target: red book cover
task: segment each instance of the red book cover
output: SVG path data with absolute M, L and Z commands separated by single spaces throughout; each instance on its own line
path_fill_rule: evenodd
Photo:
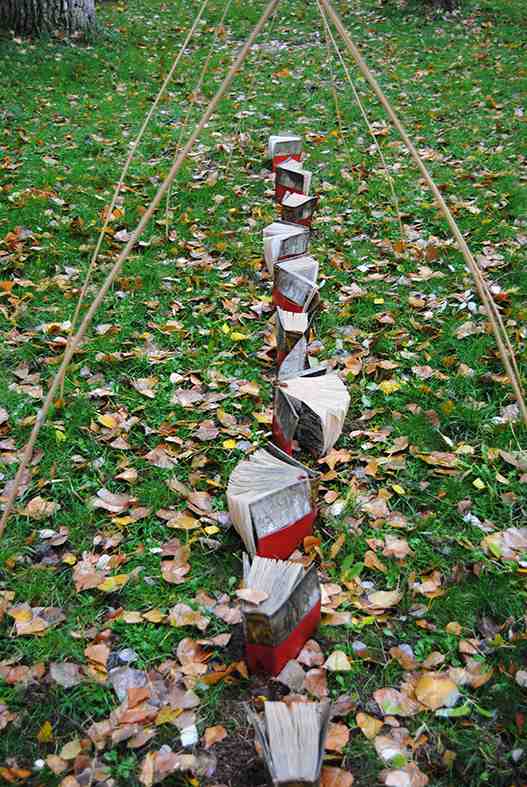
M 321 604 L 320 599 L 315 605 L 300 621 L 283 641 L 276 645 L 265 645 L 246 642 L 246 658 L 248 667 L 251 672 L 263 671 L 273 676 L 279 674 L 287 663 L 298 655 L 305 643 L 314 633 L 319 625 L 321 614 Z
M 305 516 L 288 526 L 271 534 L 259 539 L 257 543 L 257 555 L 263 557 L 278 559 L 287 559 L 299 546 L 305 537 L 313 534 L 313 525 L 317 516 L 317 511 L 315 508 Z
M 297 303 L 293 302 L 281 293 L 277 287 L 273 287 L 272 294 L 272 301 L 275 307 L 281 307 L 284 311 L 288 311 L 296 313 L 300 313 L 304 311 L 303 307 Z
M 295 154 L 277 155 L 273 157 L 272 162 L 272 168 L 273 172 L 275 171 L 277 166 L 278 166 L 285 161 L 291 159 L 301 162 L 302 158 L 302 154 L 300 152 L 299 154 Z
M 292 455 L 293 451 L 293 439 L 289 440 L 285 437 L 276 417 L 273 415 L 272 430 L 272 434 L 274 443 L 283 451 L 288 455 Z

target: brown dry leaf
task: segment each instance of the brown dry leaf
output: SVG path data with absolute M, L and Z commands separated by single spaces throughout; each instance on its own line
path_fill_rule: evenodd
M 397 590 L 392 591 L 376 591 L 367 595 L 366 600 L 367 606 L 376 610 L 383 610 L 397 605 L 402 598 L 402 593 Z
M 335 611 L 325 608 L 327 609 L 322 610 L 324 614 L 322 621 L 324 625 L 332 625 L 336 626 L 345 625 L 349 625 L 352 621 L 352 613 L 348 611 L 343 612 Z
M 161 562 L 161 573 L 166 582 L 173 584 L 181 584 L 186 581 L 185 577 L 190 572 L 191 566 L 187 563 L 182 565 L 177 560 L 166 560 Z
M 170 518 L 167 523 L 167 527 L 172 529 L 191 530 L 200 528 L 201 524 L 199 520 L 190 515 L 183 512 L 176 512 L 173 517 Z
M 183 603 L 179 603 L 169 610 L 168 621 L 173 627 L 188 626 L 195 626 L 201 631 L 205 631 L 209 624 L 210 619 L 204 616 L 201 612 L 193 610 L 191 607 Z
M 74 760 L 81 751 L 81 744 L 79 739 L 76 738 L 71 741 L 65 744 L 62 748 L 59 755 L 62 760 Z
M 220 725 L 218 725 L 207 728 L 204 733 L 204 748 L 208 749 L 216 743 L 222 740 L 226 737 L 228 733 L 224 727 Z
M 37 496 L 28 502 L 22 513 L 31 519 L 40 520 L 50 517 L 60 509 L 60 505 L 58 503 L 51 501 L 47 501 L 40 496 Z
M 112 513 L 120 514 L 125 512 L 135 500 L 132 496 L 125 494 L 116 494 L 111 492 L 105 488 L 100 488 L 96 494 L 97 496 L 91 500 L 92 507 L 97 508 L 101 508 Z
M 306 691 L 320 699 L 322 699 L 328 696 L 327 678 L 325 670 L 320 668 L 311 668 L 306 674 L 304 682 L 304 688 Z
M 243 601 L 249 603 L 253 605 L 258 605 L 270 597 L 268 593 L 251 588 L 241 588 L 236 591 L 236 596 Z
M 131 382 L 132 387 L 139 393 L 147 398 L 154 399 L 156 395 L 154 389 L 158 382 L 158 378 L 153 376 L 149 376 L 151 377 L 139 378 Z
M 344 723 L 335 723 L 329 722 L 325 743 L 325 749 L 329 751 L 334 751 L 338 753 L 342 753 L 349 740 L 350 734 L 349 728 Z
M 405 717 L 416 715 L 421 709 L 419 703 L 409 697 L 405 694 L 392 688 L 384 688 L 376 691 L 373 696 L 384 715 L 393 715 Z
M 403 643 L 400 646 L 390 648 L 389 653 L 391 657 L 398 661 L 398 662 L 403 669 L 409 671 L 416 668 L 417 664 L 413 651 L 410 645 Z
M 0 731 L 6 728 L 8 724 L 16 720 L 17 714 L 9 711 L 8 707 L 4 704 L 0 703 Z
M 384 725 L 383 721 L 363 712 L 359 712 L 356 716 L 356 723 L 361 730 L 365 737 L 371 740 L 376 737 Z
M 76 664 L 67 662 L 51 662 L 49 666 L 49 675 L 51 680 L 65 688 L 70 688 L 79 684 L 84 680 L 80 666 Z
M 394 557 L 397 559 L 404 559 L 412 552 L 406 539 L 398 536 L 388 534 L 384 536 L 385 542 L 385 546 L 383 550 L 383 555 L 387 557 Z
M 379 559 L 373 550 L 367 550 L 364 556 L 364 565 L 368 568 L 377 570 L 386 573 L 387 569 L 386 565 L 379 560 Z
M 389 763 L 396 758 L 404 758 L 403 761 L 408 759 L 409 751 L 407 746 L 408 734 L 406 728 L 393 728 L 388 735 L 380 735 L 375 738 L 374 743 L 375 748 L 378 755 L 384 762 Z
M 383 519 L 389 516 L 390 511 L 385 499 L 379 496 L 379 497 L 368 500 L 362 504 L 362 510 L 374 519 Z
M 426 463 L 432 466 L 436 466 L 449 469 L 457 468 L 458 464 L 458 456 L 454 453 L 448 452 L 433 451 L 427 454 L 417 453 L 414 455 L 416 456 Z
M 415 686 L 415 696 L 421 703 L 431 710 L 436 710 L 442 707 L 453 707 L 456 703 L 460 696 L 457 686 L 449 676 L 445 673 L 439 673 L 425 672 L 418 680 Z
M 422 578 L 421 582 L 409 582 L 411 589 L 429 598 L 435 598 L 442 595 L 447 591 L 441 587 L 442 579 L 441 573 L 437 570 L 435 570 L 430 574 Z
M 410 763 L 403 768 L 391 770 L 383 770 L 379 775 L 380 781 L 388 787 L 425 787 L 429 782 L 428 777 L 420 771 L 417 765 Z
M 349 462 L 352 458 L 352 453 L 345 449 L 332 449 L 327 455 L 318 460 L 318 464 L 325 464 L 331 469 L 329 470 L 334 470 L 335 466 L 340 463 L 344 464 Z
M 306 666 L 309 667 L 321 666 L 324 662 L 324 657 L 320 645 L 314 640 L 310 639 L 305 644 L 297 657 L 297 661 Z
M 327 766 L 322 768 L 320 783 L 320 787 L 349 787 L 353 784 L 354 778 L 350 772 L 337 767 Z

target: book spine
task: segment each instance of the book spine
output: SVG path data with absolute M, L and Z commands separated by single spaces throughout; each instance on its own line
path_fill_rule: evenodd
M 272 428 L 272 434 L 273 440 L 278 447 L 288 455 L 293 455 L 293 437 L 289 438 L 285 436 L 275 412 L 273 415 Z
M 308 639 L 312 636 L 319 624 L 321 613 L 321 604 L 320 599 L 304 616 L 286 638 L 279 644 L 275 646 L 246 642 L 246 658 L 248 667 L 251 672 L 263 671 L 274 676 L 280 672 L 288 661 L 296 657 Z
M 313 531 L 313 525 L 316 519 L 318 513 L 315 506 L 308 514 L 290 525 L 258 540 L 256 554 L 262 557 L 278 559 L 286 559 L 299 547 L 306 536 L 312 535 Z
M 287 192 L 291 192 L 299 194 L 303 194 L 304 193 L 301 188 L 296 187 L 289 184 L 283 184 L 277 181 L 275 187 L 275 198 L 276 202 L 281 203 Z

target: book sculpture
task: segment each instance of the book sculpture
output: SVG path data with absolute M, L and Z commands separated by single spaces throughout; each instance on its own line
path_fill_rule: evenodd
M 278 378 L 285 376 L 293 376 L 307 368 L 307 348 L 309 340 L 310 326 L 310 319 L 306 312 L 297 313 L 277 308 L 276 313 L 276 343 L 277 347 L 276 356 L 278 368 Z
M 275 176 L 275 199 L 280 204 L 288 191 L 299 194 L 308 195 L 310 191 L 312 173 L 304 169 L 301 163 L 294 159 L 290 158 L 277 166 Z
M 327 373 L 326 367 L 318 367 L 303 372 L 293 377 L 279 380 L 275 389 L 273 423 L 272 428 L 274 441 L 286 454 L 292 454 L 294 439 L 300 447 L 318 458 L 327 454 L 340 436 L 350 403 L 350 397 L 346 388 L 336 373 Z
M 307 570 L 299 563 L 255 557 L 252 563 L 244 555 L 244 586 L 267 595 L 263 602 L 257 605 L 246 603 L 242 606 L 243 624 L 246 646 L 246 658 L 249 669 L 254 672 L 261 670 L 276 676 L 289 661 L 297 656 L 308 639 L 312 636 L 320 621 L 321 607 L 321 594 L 317 571 L 315 565 Z
M 250 555 L 287 559 L 301 543 L 304 537 L 312 534 L 313 524 L 317 516 L 316 497 L 319 475 L 273 445 L 269 445 L 267 449 L 259 449 L 249 459 L 241 461 L 235 468 L 229 480 L 227 491 L 227 501 L 232 522 Z
M 282 220 L 285 222 L 294 223 L 310 227 L 312 222 L 314 212 L 318 202 L 318 197 L 305 195 L 287 191 L 281 202 L 281 208 Z
M 325 741 L 330 718 L 330 703 L 293 703 L 289 706 L 282 702 L 265 702 L 263 718 L 250 709 L 248 716 L 255 729 L 256 737 L 262 748 L 262 755 L 274 787 L 319 787 Z
M 278 263 L 274 266 L 273 289 L 272 296 L 274 305 L 288 311 L 310 313 L 310 319 L 320 303 L 317 281 L 319 268 L 318 262 L 309 255 L 304 254 Z
M 302 156 L 302 140 L 300 136 L 286 133 L 271 135 L 268 142 L 268 153 L 269 157 L 272 161 L 272 168 L 274 172 L 277 166 L 283 162 L 289 159 L 300 161 Z
M 278 221 L 270 224 L 263 229 L 264 258 L 269 272 L 273 273 L 274 265 L 281 261 L 293 257 L 306 254 L 309 245 L 310 231 L 306 228 L 300 225 Z

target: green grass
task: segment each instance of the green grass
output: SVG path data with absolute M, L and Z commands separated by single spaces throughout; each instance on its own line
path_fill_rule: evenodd
M 157 546 L 177 535 L 183 543 L 191 534 L 168 529 L 155 511 L 185 504 L 165 483 L 171 476 L 213 496 L 214 511 L 225 510 L 225 482 L 246 448 L 225 448 L 226 439 L 263 444 L 268 428 L 254 417 L 272 404 L 272 368 L 258 359 L 269 317 L 250 309 L 270 295 L 261 260 L 261 228 L 275 216 L 263 167 L 268 134 L 284 127 L 305 135 L 307 156 L 322 202 L 311 249 L 321 263 L 324 306 L 317 327 L 322 359 L 364 352 L 363 362 L 394 361 L 396 369 L 374 367 L 348 379 L 353 404 L 341 443 L 353 456 L 322 484 L 349 504 L 337 519 L 323 506 L 320 527 L 326 574 L 339 583 L 351 572 L 380 589 L 402 589 L 404 599 L 383 621 L 369 620 L 350 602 L 353 624 L 320 629 L 326 652 L 364 641 L 375 659 L 354 658 L 351 673 L 329 679 L 332 696 L 351 692 L 359 710 L 376 713 L 371 694 L 378 688 L 399 685 L 404 673 L 387 651 L 406 641 L 421 661 L 434 651 L 444 653 L 446 666 L 461 666 L 458 637 L 444 630 L 449 622 L 460 622 L 464 638 L 481 638 L 482 621 L 489 618 L 503 629 L 485 655 L 494 677 L 478 690 L 463 690 L 472 704 L 469 717 L 445 720 L 429 714 L 403 720 L 413 736 L 425 721 L 427 740 L 414 757 L 433 785 L 508 785 L 521 781 L 523 759 L 516 767 L 509 752 L 525 746 L 525 695 L 512 676 L 525 665 L 525 577 L 515 565 L 488 558 L 479 545 L 486 532 L 457 508 L 469 498 L 471 515 L 500 529 L 525 524 L 525 485 L 520 472 L 497 457 L 496 449 L 517 450 L 525 446 L 525 428 L 499 420 L 503 408 L 514 402 L 489 333 L 456 336 L 463 322 L 485 323 L 463 261 L 394 132 L 378 137 L 392 173 L 410 240 L 402 253 L 393 249 L 400 232 L 386 176 L 340 68 L 335 68 L 320 37 L 315 4 L 285 3 L 261 39 L 268 46 L 253 51 L 229 98 L 224 99 L 175 185 L 167 216 L 160 210 L 97 315 L 94 326 L 112 325 L 112 331 L 92 329 L 66 376 L 64 397 L 41 432 L 32 480 L 0 545 L 0 589 L 14 589 L 17 602 L 64 608 L 67 621 L 39 637 L 14 637 L 9 617 L 0 623 L 0 660 L 28 665 L 66 660 L 82 664 L 89 639 L 75 638 L 85 628 L 110 629 L 115 647 L 135 649 L 138 668 L 149 669 L 174 656 L 178 641 L 197 630 L 108 620 L 109 609 L 166 611 L 179 601 L 193 605 L 197 591 L 233 592 L 241 573 L 241 544 L 232 532 L 219 529 L 217 550 L 193 542 L 190 573 L 181 586 L 164 583 Z M 0 38 L 0 51 L 9 67 L 0 90 L 0 282 L 13 282 L 12 290 L 0 288 L 0 403 L 10 414 L 0 436 L 22 448 L 40 402 L 12 384 L 25 384 L 14 372 L 25 363 L 44 391 L 60 360 L 67 329 L 103 218 L 130 144 L 196 13 L 196 4 L 131 1 L 99 5 L 101 34 L 88 45 L 51 39 L 38 43 Z M 523 370 L 526 356 L 525 185 L 519 174 L 525 141 L 525 16 L 522 3 L 468 2 L 464 13 L 444 18 L 416 15 L 412 3 L 367 1 L 336 4 L 440 185 L 474 253 L 492 261 L 486 277 L 504 293 L 500 305 Z M 130 169 L 122 212 L 111 231 L 132 230 L 202 108 L 187 101 L 210 48 L 214 48 L 203 93 L 210 98 L 259 13 L 260 4 L 234 2 L 218 43 L 212 38 L 223 7 L 214 0 Z M 44 681 L 33 689 L 0 682 L 0 700 L 21 717 L 0 736 L 0 765 L 14 757 L 22 768 L 55 751 L 95 720 L 105 719 L 117 704 L 111 688 L 89 683 L 67 690 Z M 66 549 L 79 560 L 98 534 L 121 534 L 122 572 L 138 574 L 119 593 L 76 592 L 69 564 L 40 565 L 38 529 L 69 527 Z M 252 686 L 244 682 L 201 688 L 200 729 L 218 722 L 244 735 L 242 721 L 223 710 L 248 698 Z M 343 762 L 360 786 L 374 783 L 383 764 L 349 715 L 352 733 Z M 88 502 L 101 487 L 131 493 L 152 513 L 123 527 Z M 102 755 L 118 784 L 135 784 L 145 750 L 174 742 L 165 725 L 149 747 L 132 753 L 122 744 Z M 363 565 L 372 540 L 388 534 L 405 536 L 413 552 L 403 562 L 381 556 L 386 574 Z M 405 530 L 369 520 L 361 511 L 360 495 L 377 495 L 381 489 L 391 494 L 389 507 L 407 517 Z M 175 389 L 196 385 L 224 397 L 215 404 L 185 408 L 171 400 Z M 460 448 L 460 472 L 443 476 L 417 455 Z M 133 421 L 125 434 L 130 449 L 113 448 L 99 418 L 114 414 Z M 442 573 L 445 594 L 433 600 L 412 593 L 409 584 L 436 569 Z M 39 524 L 20 512 L 36 493 L 61 505 L 54 517 Z M 410 441 L 400 468 L 380 465 L 376 477 L 362 472 L 369 462 L 387 458 L 391 444 L 404 436 Z M 109 235 L 89 293 L 90 299 L 123 245 Z M 155 468 L 143 456 L 161 443 L 176 461 L 171 469 Z M 353 76 L 371 120 L 386 120 L 360 76 Z M 334 536 L 349 529 L 350 518 L 363 518 L 333 562 L 328 558 Z M 154 400 L 143 397 L 130 383 L 147 375 L 157 377 Z M 208 419 L 220 430 L 216 438 L 201 443 L 196 430 Z M 15 473 L 8 448 L 0 455 L 2 483 Z M 54 742 L 41 745 L 36 735 L 46 720 L 53 721 Z M 341 287 L 359 283 L 365 295 L 346 304 Z M 392 429 L 380 443 L 349 431 Z M 331 86 L 335 75 L 344 135 L 339 133 Z M 114 479 L 126 466 L 138 470 L 136 485 Z M 56 785 L 61 780 L 45 768 L 33 783 Z M 236 382 L 256 381 L 258 396 L 237 392 Z M 377 385 L 390 378 L 401 386 L 388 396 Z M 437 374 L 421 380 L 412 368 L 429 365 Z M 235 431 L 222 423 L 218 408 L 236 418 Z M 418 273 L 425 264 L 444 276 L 424 279 Z M 415 604 L 426 604 L 423 628 L 413 613 Z M 207 637 L 230 629 L 214 618 Z M 433 251 L 429 260 L 416 240 L 426 240 Z M 456 753 L 451 768 L 442 759 L 445 749 Z M 363 410 L 375 410 L 372 420 L 358 421 Z M 16 242 L 17 227 L 33 234 Z M 377 320 L 388 312 L 394 324 Z M 186 380 L 171 384 L 173 372 Z M 232 330 L 247 337 L 234 342 Z

